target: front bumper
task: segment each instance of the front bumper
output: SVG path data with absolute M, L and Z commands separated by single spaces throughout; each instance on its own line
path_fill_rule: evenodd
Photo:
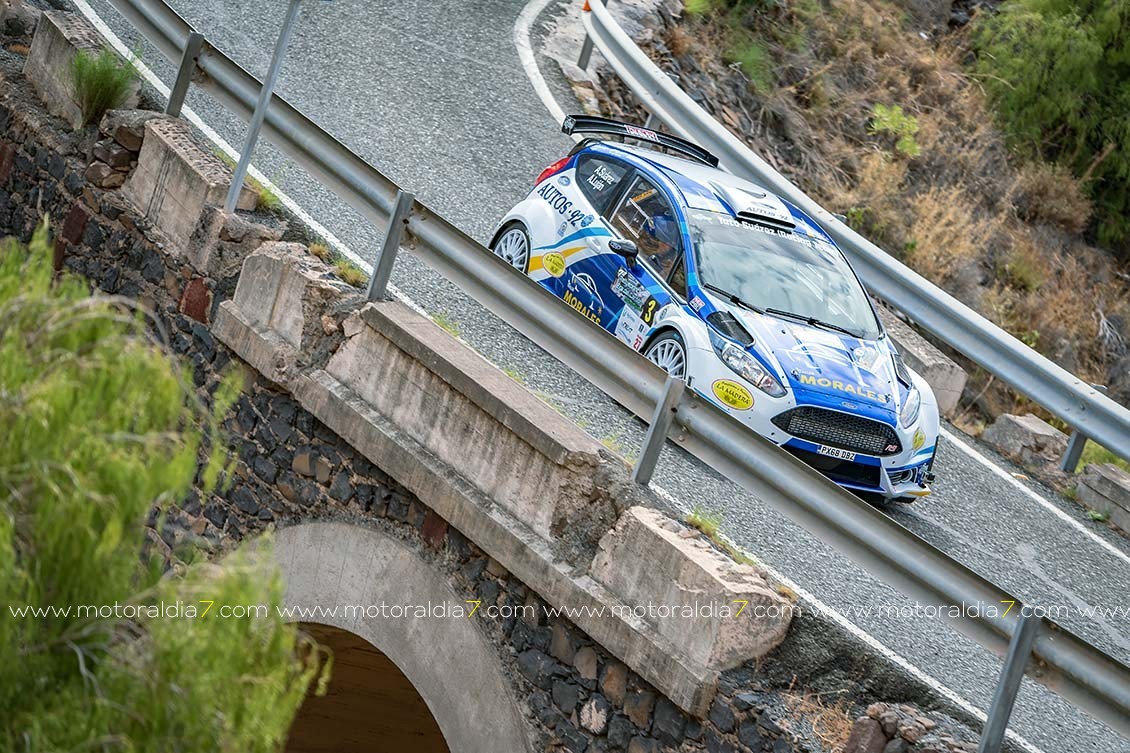
M 718 406 L 759 434 L 769 439 L 814 468 L 839 485 L 850 490 L 879 496 L 886 499 L 923 497 L 930 493 L 931 471 L 938 433 L 936 425 L 931 426 L 925 410 L 912 427 L 895 429 L 903 449 L 895 455 L 877 456 L 856 452 L 851 462 L 821 454 L 821 445 L 790 434 L 773 423 L 772 418 L 798 406 L 792 389 L 780 398 L 771 397 L 742 379 L 718 360 L 713 352 L 696 349 L 689 359 L 691 387 L 702 397 Z M 718 391 L 711 387 L 718 382 L 741 384 L 751 397 L 747 408 L 745 400 L 721 400 Z M 729 393 L 722 392 L 721 397 L 730 397 Z

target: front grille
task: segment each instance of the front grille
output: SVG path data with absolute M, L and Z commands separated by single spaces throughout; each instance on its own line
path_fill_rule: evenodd
M 786 450 L 827 477 L 834 482 L 850 484 L 872 488 L 880 488 L 880 466 L 869 466 L 837 459 L 800 449 L 785 446 Z
M 878 456 L 894 455 L 901 451 L 901 444 L 893 428 L 881 422 L 836 411 L 808 406 L 801 406 L 777 415 L 771 421 L 778 427 L 796 437 L 820 444 L 827 445 L 854 452 Z

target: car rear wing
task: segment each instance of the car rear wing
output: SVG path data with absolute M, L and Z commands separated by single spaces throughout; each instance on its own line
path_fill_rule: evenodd
M 694 143 L 670 134 L 662 133 L 643 127 L 600 117 L 581 115 L 567 115 L 562 124 L 562 132 L 568 135 L 579 133 L 594 133 L 620 136 L 653 143 L 690 157 L 713 167 L 718 167 L 719 158 L 704 148 Z

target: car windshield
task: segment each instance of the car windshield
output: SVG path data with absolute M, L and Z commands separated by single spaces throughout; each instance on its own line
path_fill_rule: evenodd
M 792 232 L 739 221 L 723 214 L 711 212 L 690 212 L 688 218 L 699 278 L 701 282 L 731 295 L 756 308 L 794 315 L 798 318 L 815 320 L 869 339 L 879 337 L 879 328 L 865 292 L 838 249 L 827 242 Z

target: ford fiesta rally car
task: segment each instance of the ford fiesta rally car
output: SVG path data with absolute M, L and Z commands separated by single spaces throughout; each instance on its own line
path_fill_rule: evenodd
M 694 143 L 633 125 L 587 116 L 568 116 L 562 126 L 565 133 L 595 133 L 635 139 L 685 156 L 588 138 L 540 174 L 531 193 L 502 219 L 490 245 L 494 253 L 537 281 L 581 313 L 753 429 L 811 465 L 837 483 L 864 496 L 905 501 L 928 494 L 939 428 L 936 400 L 925 380 L 905 366 L 886 334 L 863 287 L 832 239 L 800 209 L 757 186 L 717 168 L 718 159 Z

